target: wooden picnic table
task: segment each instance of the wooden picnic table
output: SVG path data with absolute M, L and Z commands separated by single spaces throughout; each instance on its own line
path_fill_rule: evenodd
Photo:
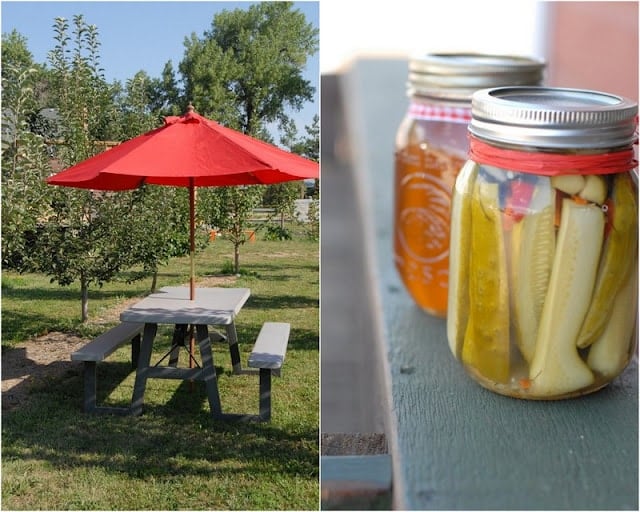
M 358 59 L 339 77 L 343 99 L 346 136 L 336 149 L 348 160 L 360 192 L 352 199 L 358 203 L 365 225 L 365 244 L 373 286 L 373 315 L 387 372 L 384 376 L 390 405 L 385 427 L 392 463 L 393 504 L 395 509 L 511 509 L 579 509 L 638 510 L 638 369 L 637 354 L 623 374 L 601 391 L 580 398 L 558 401 L 528 401 L 497 395 L 472 382 L 450 352 L 446 337 L 446 321 L 427 315 L 417 308 L 405 291 L 394 266 L 392 255 L 393 161 L 395 133 L 408 103 L 405 93 L 407 62 L 401 59 Z
M 143 405 L 147 379 L 152 378 L 161 378 L 195 380 L 203 380 L 206 386 L 207 394 L 212 416 L 217 419 L 236 419 L 237 415 L 223 414 L 220 399 L 211 345 L 209 326 L 220 326 L 225 329 L 227 341 L 229 345 L 234 373 L 256 372 L 256 370 L 242 370 L 235 323 L 235 318 L 251 294 L 248 288 L 196 288 L 194 300 L 189 300 L 189 287 L 165 287 L 123 311 L 120 316 L 121 321 L 126 322 L 144 323 L 144 327 L 137 367 L 131 409 L 132 414 L 141 414 Z M 170 357 L 168 366 L 159 366 L 164 359 L 153 365 L 151 363 L 151 355 L 159 324 L 170 324 L 175 326 L 171 349 L 166 355 Z M 178 368 L 178 352 L 181 346 L 185 346 L 189 333 L 189 325 L 195 330 L 195 339 L 201 355 L 201 366 L 190 368 Z

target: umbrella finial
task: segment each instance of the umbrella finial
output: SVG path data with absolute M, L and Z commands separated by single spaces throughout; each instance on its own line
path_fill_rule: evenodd
M 193 113 L 195 109 L 194 108 L 194 107 L 190 100 L 187 107 L 187 113 Z

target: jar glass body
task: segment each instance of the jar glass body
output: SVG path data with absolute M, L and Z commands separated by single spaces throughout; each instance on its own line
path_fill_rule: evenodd
M 449 235 L 451 192 L 457 175 L 467 156 L 468 148 L 468 135 L 467 129 L 470 104 L 450 105 L 419 97 L 412 97 L 410 108 L 397 131 L 395 145 L 394 222 L 394 262 L 403 284 L 417 305 L 430 314 L 442 317 L 446 315 L 447 305 Z M 452 108 L 458 112 L 457 117 L 435 119 L 419 114 L 426 109 L 442 113 Z
M 471 376 L 483 386 L 501 394 L 530 399 L 560 399 L 589 393 L 603 387 L 623 371 L 636 350 L 638 290 L 638 226 L 637 173 L 623 172 L 604 175 L 563 175 L 551 177 L 490 166 L 468 160 L 456 180 L 452 198 L 449 305 L 447 331 L 450 348 Z

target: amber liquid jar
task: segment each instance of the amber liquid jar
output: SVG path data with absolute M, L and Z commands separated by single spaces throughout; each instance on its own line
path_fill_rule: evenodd
M 536 87 L 505 87 L 478 91 L 473 95 L 469 158 L 456 180 L 452 200 L 450 250 L 450 273 L 447 336 L 452 352 L 473 379 L 494 392 L 518 398 L 552 400 L 584 395 L 604 387 L 625 369 L 636 350 L 638 292 L 638 227 L 637 168 L 633 147 L 636 136 L 637 105 L 630 100 L 597 91 Z
M 536 85 L 542 82 L 544 62 L 522 57 L 473 54 L 430 54 L 413 58 L 409 62 L 408 95 L 410 99 L 409 108 L 397 131 L 395 143 L 394 262 L 405 288 L 418 306 L 428 313 L 442 318 L 447 314 L 449 235 L 451 193 L 456 177 L 466 158 L 468 150 L 467 127 L 471 118 L 470 109 L 471 94 L 478 89 L 503 85 Z

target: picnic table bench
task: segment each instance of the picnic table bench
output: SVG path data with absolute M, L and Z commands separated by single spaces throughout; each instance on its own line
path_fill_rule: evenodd
M 140 350 L 141 333 L 144 327 L 144 323 L 128 322 L 122 322 L 99 336 L 71 354 L 71 361 L 83 361 L 84 371 L 84 412 L 124 414 L 128 413 L 128 408 L 121 408 L 102 406 L 97 406 L 97 363 L 103 361 L 117 349 L 124 344 L 131 342 L 131 356 L 132 368 L 136 367 Z
M 260 331 L 248 360 L 248 366 L 259 369 L 259 388 L 260 392 L 259 407 L 259 417 L 263 422 L 271 419 L 271 375 L 280 376 L 288 343 L 290 328 L 290 324 L 281 322 L 265 322 Z

